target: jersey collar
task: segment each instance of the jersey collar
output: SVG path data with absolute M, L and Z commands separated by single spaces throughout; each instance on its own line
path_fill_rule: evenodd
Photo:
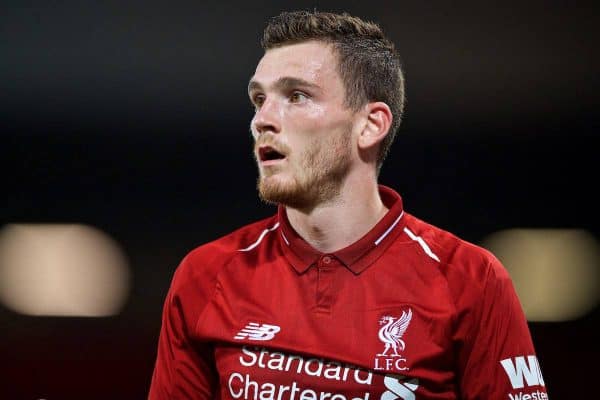
M 368 232 L 360 239 L 352 244 L 331 254 L 354 273 L 359 274 L 381 256 L 385 250 L 401 232 L 405 221 L 401 196 L 391 188 L 379 184 L 379 192 L 383 203 L 389 209 L 385 216 Z M 280 225 L 279 236 L 281 247 L 285 256 L 298 273 L 303 273 L 321 257 L 325 254 L 315 249 L 302 238 L 291 226 L 288 219 L 285 207 L 280 205 L 278 209 L 278 218 Z

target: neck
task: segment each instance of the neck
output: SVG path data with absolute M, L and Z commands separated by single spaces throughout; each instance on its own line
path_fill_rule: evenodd
M 339 194 L 334 198 L 308 210 L 302 210 L 286 207 L 287 215 L 291 225 L 301 237 L 317 250 L 324 253 L 330 253 L 341 249 L 357 241 L 376 225 L 379 220 L 386 214 L 387 210 L 380 197 L 376 180 L 370 179 L 364 180 L 358 179 L 354 182 L 349 178 L 342 186 Z

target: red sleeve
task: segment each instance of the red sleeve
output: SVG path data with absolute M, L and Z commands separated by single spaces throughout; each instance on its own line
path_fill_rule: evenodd
M 537 359 L 526 319 L 508 273 L 496 258 L 491 256 L 490 262 L 480 278 L 481 282 L 472 282 L 464 287 L 465 291 L 473 290 L 471 294 L 462 296 L 465 303 L 456 305 L 463 318 L 459 318 L 458 333 L 460 339 L 458 362 L 461 395 L 464 400 L 477 399 L 496 400 L 517 399 L 548 400 L 545 385 Z
M 218 392 L 217 387 L 217 376 L 214 365 L 214 352 L 211 344 L 193 338 L 193 333 L 201 311 L 207 303 L 211 294 L 207 285 L 198 285 L 192 274 L 192 269 L 186 257 L 178 268 L 171 283 L 163 308 L 162 322 L 159 339 L 157 356 L 148 396 L 148 400 L 201 399 L 213 399 Z M 203 282 L 212 281 L 208 276 Z

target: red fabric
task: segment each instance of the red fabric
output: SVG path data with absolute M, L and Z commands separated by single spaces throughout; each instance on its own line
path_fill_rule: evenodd
M 507 272 L 491 253 L 428 224 L 403 211 L 400 196 L 389 188 L 381 187 L 382 197 L 390 211 L 365 237 L 352 246 L 332 254 L 321 254 L 313 249 L 292 230 L 282 208 L 275 216 L 247 226 L 190 252 L 177 269 L 165 302 L 156 363 L 148 399 L 358 400 L 435 399 L 509 399 L 528 394 L 531 400 L 541 400 L 547 397 L 526 321 Z

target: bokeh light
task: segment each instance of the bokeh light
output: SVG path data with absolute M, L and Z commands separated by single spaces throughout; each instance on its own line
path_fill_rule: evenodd
M 0 232 L 0 302 L 13 311 L 27 315 L 62 316 L 80 316 L 97 317 L 118 314 L 129 294 L 130 274 L 125 255 L 116 242 L 103 232 L 93 227 L 76 224 L 12 224 L 4 227 Z
M 492 251 L 501 261 L 510 273 L 528 320 L 533 321 L 565 321 L 577 319 L 592 311 L 598 304 L 600 288 L 600 249 L 594 236 L 584 230 L 570 229 L 511 229 L 497 232 L 484 239 L 482 245 Z

